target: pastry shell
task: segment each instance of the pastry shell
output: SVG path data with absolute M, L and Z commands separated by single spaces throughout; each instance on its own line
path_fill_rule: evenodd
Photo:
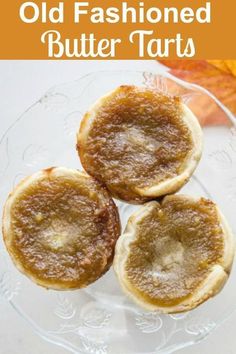
M 94 177 L 99 179 L 101 183 L 105 184 L 114 197 L 131 203 L 138 204 L 165 195 L 174 193 L 179 190 L 182 186 L 188 182 L 199 162 L 202 154 L 203 144 L 203 136 L 201 127 L 194 113 L 182 101 L 181 104 L 182 114 L 181 118 L 189 130 L 191 136 L 191 140 L 193 145 L 182 165 L 182 171 L 177 175 L 173 177 L 167 178 L 156 184 L 141 188 L 137 186 L 134 188 L 134 192 L 140 197 L 135 200 L 127 196 L 127 200 L 118 196 L 113 190 L 109 188 L 109 183 L 94 175 Z M 111 99 L 120 93 L 125 95 L 127 90 L 137 90 L 141 92 L 146 90 L 145 88 L 130 86 L 121 86 L 110 92 L 97 100 L 87 112 L 84 116 L 81 123 L 80 128 L 77 134 L 77 147 L 82 164 L 85 169 L 89 174 L 93 175 L 93 172 L 88 164 L 86 160 L 86 145 L 89 137 L 90 131 L 100 109 Z
M 113 260 L 115 243 L 120 233 L 120 224 L 118 211 L 107 190 L 91 177 L 85 173 L 77 170 L 60 167 L 54 167 L 40 171 L 21 181 L 10 194 L 5 204 L 2 221 L 3 225 L 3 238 L 7 249 L 16 267 L 34 282 L 43 287 L 58 290 L 67 290 L 83 288 L 103 275 L 110 267 Z M 38 183 L 52 181 L 50 188 L 53 189 L 53 182 L 57 180 L 65 181 L 65 183 L 76 182 L 87 185 L 86 189 L 90 191 L 89 186 L 91 186 L 91 195 L 95 192 L 98 203 L 98 208 L 95 212 L 101 212 L 101 222 L 104 222 L 105 233 L 97 236 L 102 239 L 102 245 L 104 251 L 98 264 L 100 270 L 93 273 L 90 269 L 90 277 L 88 281 L 84 280 L 80 280 L 80 276 L 78 270 L 80 262 L 78 268 L 73 269 L 73 264 L 77 263 L 77 258 L 72 262 L 71 271 L 77 274 L 72 277 L 68 276 L 65 278 L 57 274 L 56 269 L 53 264 L 55 258 L 51 258 L 51 264 L 54 268 L 51 270 L 48 258 L 56 256 L 57 248 L 50 248 L 50 252 L 46 253 L 51 246 L 53 241 L 49 241 L 56 231 L 50 229 L 46 237 L 46 247 L 43 242 L 43 250 L 46 250 L 44 255 L 42 255 L 42 261 L 50 267 L 44 272 L 50 276 L 37 273 L 35 269 L 39 270 L 34 262 L 35 268 L 29 267 L 30 262 L 33 257 L 33 252 L 31 255 L 22 257 L 21 246 L 16 246 L 15 241 L 17 236 L 13 230 L 13 225 L 15 221 L 13 216 L 16 200 L 18 204 L 22 201 L 22 195 Z M 69 236 L 69 240 L 64 241 L 70 243 L 70 236 L 72 235 L 73 245 L 80 242 L 80 232 L 75 229 L 70 230 L 70 209 L 66 208 L 63 216 L 63 220 L 62 228 L 65 228 L 65 238 Z M 66 246 L 62 243 L 61 255 L 58 259 L 58 267 L 60 263 L 68 255 L 68 265 L 72 257 L 76 257 L 77 246 L 71 251 L 75 253 L 69 253 L 68 249 L 65 249 Z M 85 255 L 83 264 L 87 265 L 89 268 L 93 261 L 93 256 L 88 260 L 89 256 Z M 58 237 L 63 236 L 63 229 L 61 232 L 59 226 Z M 70 204 L 71 208 L 77 208 L 77 204 Z M 48 213 L 47 218 L 50 219 L 51 209 Z M 40 233 L 45 231 L 40 229 L 38 236 L 41 237 Z M 37 222 L 41 222 L 40 214 Z M 67 267 L 63 262 L 63 267 L 65 267 L 65 272 Z M 31 236 L 26 234 L 25 239 Z M 22 211 L 24 211 L 24 207 L 22 202 Z M 35 252 L 34 245 L 31 250 Z M 91 244 L 91 249 L 96 247 Z
M 130 245 L 136 238 L 137 224 L 149 214 L 154 209 L 161 204 L 155 201 L 152 201 L 145 204 L 135 213 L 129 218 L 125 231 L 120 237 L 116 245 L 114 262 L 113 263 L 114 269 L 123 290 L 131 299 L 146 310 L 159 311 L 162 313 L 178 313 L 188 311 L 196 307 L 221 291 L 229 276 L 234 258 L 235 250 L 235 241 L 231 230 L 224 216 L 216 205 L 215 206 L 219 222 L 223 232 L 224 241 L 223 256 L 221 262 L 212 266 L 207 275 L 201 280 L 200 284 L 188 298 L 177 304 L 172 306 L 158 306 L 148 301 L 135 287 L 128 278 L 125 270 L 127 258 L 130 253 Z M 175 199 L 190 200 L 197 203 L 198 199 L 184 195 L 171 195 L 165 197 L 162 202 L 161 205 Z

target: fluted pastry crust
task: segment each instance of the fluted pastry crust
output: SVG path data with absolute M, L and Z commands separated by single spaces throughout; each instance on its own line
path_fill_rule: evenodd
M 38 284 L 44 287 L 59 290 L 82 288 L 93 282 L 108 270 L 113 260 L 115 243 L 120 233 L 120 225 L 118 211 L 107 190 L 86 173 L 71 169 L 58 167 L 43 170 L 23 180 L 10 195 L 5 205 L 3 217 L 3 236 L 8 251 L 18 269 Z
M 205 199 L 196 199 L 182 195 L 166 196 L 160 205 L 156 200 L 145 204 L 137 212 L 130 217 L 126 228 L 116 245 L 114 264 L 114 268 L 123 290 L 137 303 L 148 310 L 158 310 L 164 313 L 176 313 L 190 310 L 217 294 L 223 287 L 229 276 L 234 256 L 235 249 L 234 238 L 225 218 L 214 203 Z
M 190 178 L 200 159 L 202 151 L 202 131 L 197 119 L 187 106 L 177 97 L 171 97 L 150 89 L 133 86 L 121 86 L 99 99 L 89 110 L 84 117 L 77 135 L 77 147 L 83 167 L 91 175 L 107 186 L 113 196 L 131 203 L 142 203 L 160 196 L 173 193 L 180 189 Z

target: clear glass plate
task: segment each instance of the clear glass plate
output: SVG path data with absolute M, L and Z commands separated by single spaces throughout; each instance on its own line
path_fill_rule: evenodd
M 145 85 L 166 92 L 181 95 L 184 101 L 198 114 L 203 125 L 204 137 L 204 151 L 202 159 L 192 179 L 181 191 L 192 195 L 209 197 L 218 203 L 233 228 L 236 232 L 235 212 L 236 208 L 236 130 L 233 116 L 226 108 L 204 89 L 177 79 L 167 73 L 157 74 L 127 71 L 129 72 L 100 72 L 90 74 L 75 81 L 52 88 L 35 104 L 27 110 L 7 132 L 0 142 L 0 202 L 2 207 L 8 194 L 20 179 L 42 168 L 60 165 L 81 169 L 81 165 L 75 147 L 76 141 L 75 137 L 82 115 L 98 97 L 121 84 Z M 226 286 L 220 294 L 191 312 L 177 315 L 162 315 L 156 312 L 145 312 L 130 301 L 120 290 L 112 269 L 99 280 L 84 290 L 63 292 L 48 291 L 35 285 L 14 268 L 1 240 L 0 241 L 0 297 L 9 301 L 14 308 L 32 327 L 41 337 L 65 348 L 74 353 L 103 354 L 146 354 L 169 353 L 200 341 L 225 320 L 236 308 L 235 302 L 236 290 L 236 273 L 235 266 Z M 123 227 L 129 216 L 137 207 L 118 202 Z M 220 125 L 214 124 L 216 118 L 224 122 Z

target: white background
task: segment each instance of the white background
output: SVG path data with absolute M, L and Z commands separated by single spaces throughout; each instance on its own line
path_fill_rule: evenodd
M 122 69 L 145 70 L 154 72 L 159 69 L 157 62 L 153 61 L 0 61 L 0 135 L 33 103 L 41 97 L 50 87 L 63 82 L 74 80 L 87 73 L 92 71 L 103 70 L 118 70 Z M 32 332 L 31 328 L 21 319 L 7 303 L 0 300 L 0 354 L 67 354 L 66 350 L 52 345 L 45 342 Z M 178 354 L 218 354 L 236 354 L 236 315 L 234 315 L 209 337 L 203 342 L 190 348 L 179 351 Z

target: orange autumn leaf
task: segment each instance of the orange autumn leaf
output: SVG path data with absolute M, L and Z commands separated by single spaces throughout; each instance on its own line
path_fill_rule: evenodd
M 183 80 L 200 85 L 211 92 L 230 110 L 236 115 L 236 61 L 224 61 L 216 60 L 212 61 L 202 60 L 161 60 L 160 62 L 170 68 L 170 72 L 177 77 Z M 218 108 L 216 104 L 205 95 L 204 94 L 201 98 L 192 103 L 192 108 L 199 118 L 201 123 L 204 125 L 217 125 L 227 124 L 228 120 L 224 112 Z
M 209 63 L 215 66 L 221 70 L 233 75 L 236 76 L 236 60 L 207 60 Z

